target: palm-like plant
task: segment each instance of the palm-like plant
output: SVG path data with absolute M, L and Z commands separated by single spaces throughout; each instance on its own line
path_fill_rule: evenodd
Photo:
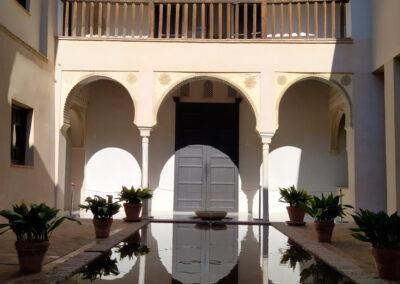
M 288 203 L 291 207 L 295 207 L 305 209 L 310 199 L 310 196 L 305 190 L 301 189 L 297 189 L 294 185 L 287 188 L 281 188 L 279 189 L 281 197 L 280 197 L 279 201 L 281 202 Z
M 400 217 L 395 213 L 389 216 L 386 212 L 381 211 L 377 213 L 372 212 L 368 210 L 359 209 L 361 210 L 352 215 L 353 218 L 358 227 L 359 228 L 352 228 L 353 233 L 352 236 L 361 241 L 371 243 L 374 248 L 384 249 L 382 248 L 391 249 L 400 249 Z
M 121 206 L 118 202 L 109 202 L 105 199 L 99 196 L 95 195 L 94 198 L 88 197 L 84 201 L 88 204 L 83 204 L 79 205 L 80 208 L 86 211 L 86 212 L 90 210 L 92 213 L 94 217 L 94 219 L 107 219 L 118 213 Z
M 317 221 L 320 222 L 328 222 L 333 220 L 338 217 L 342 217 L 346 216 L 345 210 L 348 208 L 354 208 L 349 205 L 342 205 L 340 202 L 340 196 L 334 196 L 331 192 L 326 198 L 322 193 L 322 197 L 313 196 L 310 200 L 309 206 L 307 208 L 307 213 Z
M 151 192 L 148 188 L 139 188 L 135 189 L 133 186 L 130 188 L 123 186 L 121 191 L 119 195 L 119 200 L 131 204 L 141 204 L 144 200 L 152 198 L 153 194 Z
M 0 215 L 8 220 L 9 224 L 0 224 L 0 228 L 5 230 L 0 231 L 0 235 L 11 229 L 15 234 L 18 241 L 30 241 L 34 242 L 43 241 L 48 241 L 53 231 L 62 224 L 63 220 L 70 220 L 81 224 L 78 220 L 65 216 L 61 217 L 57 217 L 59 210 L 55 208 L 52 208 L 43 203 L 39 204 L 32 204 L 28 205 L 23 202 L 12 206 L 13 210 L 4 210 L 0 211 Z

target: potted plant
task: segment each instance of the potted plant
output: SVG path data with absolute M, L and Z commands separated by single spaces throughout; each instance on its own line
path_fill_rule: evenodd
M 286 221 L 288 225 L 305 225 L 304 218 L 306 211 L 307 206 L 310 199 L 309 194 L 305 191 L 301 189 L 296 189 L 295 186 L 291 186 L 287 188 L 280 188 L 279 190 L 281 196 L 279 200 L 281 202 L 288 203 L 287 209 L 290 221 Z
M 149 199 L 153 196 L 151 192 L 148 188 L 142 188 L 144 189 L 139 188 L 135 189 L 133 186 L 130 188 L 123 186 L 121 191 L 119 195 L 119 200 L 124 201 L 123 205 L 125 210 L 126 216 L 127 217 L 123 220 L 132 222 L 141 220 L 140 215 L 142 207 L 142 203 L 144 200 Z
M 314 196 L 310 199 L 309 205 L 307 208 L 307 213 L 314 219 L 314 223 L 316 231 L 318 235 L 318 242 L 331 242 L 332 234 L 335 224 L 334 219 L 338 217 L 345 217 L 345 208 L 353 208 L 348 205 L 342 205 L 340 202 L 340 196 L 335 196 L 331 193 L 326 197 L 322 194 L 321 198 Z
M 95 230 L 96 238 L 107 238 L 110 233 L 110 229 L 113 222 L 112 216 L 118 213 L 121 206 L 117 202 L 113 202 L 110 198 L 107 202 L 107 200 L 99 196 L 95 195 L 94 198 L 87 197 L 85 201 L 88 204 L 82 204 L 78 206 L 87 212 L 89 209 L 93 215 L 93 222 Z
M 52 208 L 43 203 L 39 204 L 34 204 L 26 205 L 23 201 L 19 204 L 14 204 L 12 210 L 4 210 L 0 211 L 0 215 L 8 220 L 9 224 L 0 224 L 0 229 L 7 228 L 4 230 L 0 231 L 0 235 L 11 229 L 15 234 L 17 239 L 15 245 L 18 256 L 20 271 L 23 273 L 33 273 L 40 272 L 45 254 L 49 246 L 49 239 L 53 231 L 65 220 L 71 220 L 80 223 L 79 221 L 66 216 L 60 217 L 57 216 L 59 210 L 55 208 Z
M 400 280 L 400 216 L 395 213 L 389 216 L 388 214 L 382 211 L 377 213 L 360 209 L 360 211 L 355 213 L 352 217 L 358 227 L 351 229 L 354 233 L 351 235 L 360 241 L 372 243 L 372 255 L 374 256 L 379 275 L 381 278 L 389 280 L 398 281 Z

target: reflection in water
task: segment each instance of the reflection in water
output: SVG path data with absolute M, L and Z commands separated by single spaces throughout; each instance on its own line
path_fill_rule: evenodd
M 287 243 L 287 237 L 267 226 L 222 225 L 214 226 L 210 224 L 190 224 L 152 223 L 119 244 L 110 252 L 89 265 L 85 266 L 79 274 L 66 281 L 68 283 L 100 283 L 104 282 L 123 283 L 154 283 L 158 284 L 185 283 L 264 283 L 350 283 L 339 274 L 292 242 Z

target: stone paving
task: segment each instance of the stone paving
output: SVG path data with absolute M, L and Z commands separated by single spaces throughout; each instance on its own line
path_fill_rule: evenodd
M 44 263 L 43 272 L 35 275 L 23 276 L 18 272 L 18 262 L 14 244 L 15 240 L 15 236 L 12 232 L 8 232 L 0 236 L 0 283 L 6 282 L 25 283 L 51 283 L 50 279 L 59 279 L 74 271 L 78 271 L 80 267 L 99 256 L 105 251 L 111 248 L 147 223 L 147 221 L 136 223 L 127 223 L 121 220 L 114 220 L 111 230 L 111 235 L 108 239 L 96 240 L 93 225 L 91 220 L 83 219 L 81 226 L 73 222 L 64 222 L 54 233 L 51 237 L 50 244 Z M 57 274 L 52 270 L 57 267 Z
M 271 225 L 310 252 L 357 283 L 393 283 L 388 281 L 384 281 L 378 278 L 374 260 L 371 254 L 371 245 L 357 240 L 352 237 L 349 229 L 355 226 L 352 224 L 336 224 L 331 243 L 319 243 L 312 223 L 308 223 L 303 227 L 299 227 L 289 226 L 284 223 L 273 223 Z

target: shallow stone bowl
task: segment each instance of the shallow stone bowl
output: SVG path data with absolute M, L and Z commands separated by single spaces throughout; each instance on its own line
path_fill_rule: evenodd
M 196 216 L 203 220 L 220 220 L 226 217 L 227 213 L 226 211 L 195 211 Z

